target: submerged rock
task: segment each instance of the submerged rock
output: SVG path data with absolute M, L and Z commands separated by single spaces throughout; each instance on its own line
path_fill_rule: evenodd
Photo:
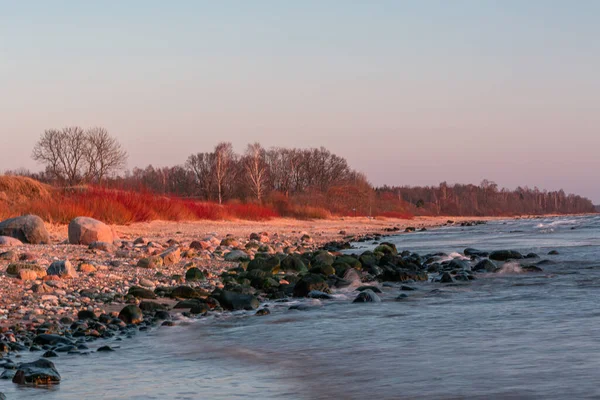
M 361 303 L 370 302 L 379 303 L 382 301 L 381 300 L 377 294 L 370 289 L 366 289 L 360 293 L 355 299 L 352 303 Z
M 231 310 L 250 310 L 257 309 L 259 305 L 259 301 L 255 296 L 247 294 L 243 294 L 230 291 L 221 291 L 220 293 L 213 295 L 219 302 L 224 309 Z
M 516 251 L 510 250 L 497 250 L 499 251 L 494 251 L 490 253 L 489 257 L 491 260 L 500 261 L 506 261 L 510 259 L 521 259 L 523 258 L 522 254 Z

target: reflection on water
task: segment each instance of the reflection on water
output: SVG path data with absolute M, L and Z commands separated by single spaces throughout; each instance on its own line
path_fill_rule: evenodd
M 392 300 L 400 291 L 394 288 L 383 288 L 385 302 L 377 304 L 348 304 L 353 293 L 341 294 L 339 300 L 311 303 L 320 306 L 308 311 L 287 311 L 286 304 L 272 304 L 274 313 L 264 317 L 233 316 L 200 321 L 183 326 L 158 329 L 121 342 L 117 352 L 77 356 L 62 355 L 55 361 L 63 379 L 61 386 L 50 390 L 18 388 L 9 381 L 0 381 L 0 388 L 9 398 L 80 399 L 229 399 L 233 398 L 320 399 L 332 398 L 363 399 L 541 398 L 598 398 L 600 393 L 596 380 L 600 370 L 600 313 L 596 305 L 600 287 L 600 218 L 580 217 L 527 221 L 511 221 L 470 228 L 453 227 L 394 237 L 398 247 L 424 253 L 436 251 L 455 252 L 471 246 L 485 250 L 509 248 L 527 253 L 533 251 L 554 262 L 544 265 L 542 274 L 519 274 L 517 269 L 501 274 L 487 274 L 470 284 L 444 287 L 431 283 L 422 284 L 403 301 Z M 553 249 L 560 251 L 558 256 L 544 256 Z

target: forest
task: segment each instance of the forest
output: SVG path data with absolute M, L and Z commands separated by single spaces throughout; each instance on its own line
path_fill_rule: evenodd
M 250 143 L 241 155 L 235 152 L 231 143 L 221 142 L 212 151 L 191 153 L 180 165 L 162 167 L 148 166 L 126 170 L 127 153 L 113 136 L 102 128 L 85 129 L 77 127 L 69 127 L 62 130 L 48 130 L 41 136 L 31 155 L 46 168 L 41 172 L 33 173 L 26 170 L 6 171 L 6 175 L 23 175 L 57 187 L 70 188 L 88 185 L 98 188 L 147 193 L 162 196 L 221 204 L 234 203 L 250 203 L 269 207 L 281 216 L 324 218 L 332 215 L 349 216 L 377 216 L 404 217 L 412 215 L 495 216 L 589 213 L 598 211 L 590 200 L 574 194 L 567 194 L 562 190 L 550 192 L 536 188 L 520 187 L 513 190 L 502 188 L 492 181 L 484 180 L 479 184 L 450 184 L 443 182 L 436 186 L 411 187 L 407 186 L 390 186 L 374 187 L 363 174 L 350 167 L 345 159 L 324 148 L 265 148 L 259 143 Z

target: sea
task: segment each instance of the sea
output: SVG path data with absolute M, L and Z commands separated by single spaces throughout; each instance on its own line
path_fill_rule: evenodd
M 352 289 L 337 291 L 334 300 L 299 300 L 309 306 L 302 310 L 289 310 L 290 303 L 269 303 L 272 314 L 260 317 L 244 312 L 180 321 L 173 327 L 160 327 L 117 342 L 109 342 L 117 351 L 84 355 L 61 355 L 53 360 L 62 377 L 61 384 L 48 388 L 21 387 L 8 380 L 0 382 L 0 390 L 10 399 L 347 399 L 597 399 L 600 393 L 600 216 L 580 216 L 498 221 L 471 227 L 450 226 L 388 237 L 399 249 L 423 254 L 443 252 L 450 258 L 462 258 L 466 247 L 488 251 L 506 249 L 538 254 L 544 272 L 524 272 L 512 262 L 497 273 L 478 274 L 476 280 L 466 283 L 448 285 L 432 282 L 417 283 L 404 300 L 394 300 L 401 292 L 398 286 L 383 287 L 382 303 L 351 303 L 357 292 Z M 349 253 L 375 248 L 376 243 L 357 243 Z M 107 343 L 98 342 L 91 345 L 97 347 Z M 25 353 L 22 360 L 32 357 Z

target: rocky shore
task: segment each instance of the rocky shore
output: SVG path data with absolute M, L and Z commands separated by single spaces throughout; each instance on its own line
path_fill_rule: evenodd
M 83 217 L 74 219 L 68 227 L 47 227 L 37 216 L 26 216 L 0 222 L 0 343 L 2 379 L 11 379 L 18 384 L 56 384 L 62 378 L 51 360 L 66 354 L 88 354 L 93 351 L 114 351 L 116 342 L 139 331 L 175 325 L 179 320 L 205 317 L 217 313 L 244 311 L 250 315 L 263 316 L 271 312 L 264 304 L 268 301 L 284 301 L 296 297 L 330 299 L 337 289 L 356 289 L 354 302 L 381 302 L 381 286 L 394 287 L 394 298 L 401 301 L 422 281 L 430 280 L 442 284 L 460 284 L 476 278 L 478 273 L 495 273 L 508 263 L 526 272 L 540 272 L 540 267 L 536 254 L 523 255 L 509 250 L 490 253 L 474 249 L 465 249 L 463 256 L 451 257 L 442 253 L 424 255 L 398 250 L 392 243 L 386 242 L 385 235 L 412 232 L 451 222 L 447 221 L 338 221 L 334 224 L 277 222 L 271 224 L 271 230 L 253 229 L 262 225 L 172 224 L 170 230 L 164 227 L 110 227 L 98 221 Z M 375 250 L 353 255 L 342 253 L 354 241 L 377 243 Z M 17 357 L 26 352 L 37 352 L 41 358 L 31 363 L 17 363 Z M 451 224 L 466 226 L 485 222 L 462 218 Z M 95 345 L 90 343 L 103 339 L 112 339 Z

